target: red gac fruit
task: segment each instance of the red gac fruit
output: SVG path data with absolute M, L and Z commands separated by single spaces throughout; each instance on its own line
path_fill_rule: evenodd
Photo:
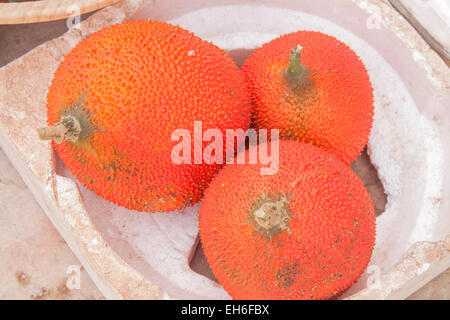
M 356 159 L 368 142 L 374 111 L 372 86 L 367 72 L 361 60 L 347 45 L 328 35 L 319 32 L 307 31 L 297 31 L 272 40 L 253 52 L 242 67 L 255 105 L 255 123 L 258 128 L 271 129 L 280 129 L 280 138 L 285 139 L 293 139 L 314 144 L 334 154 L 347 164 Z
M 317 147 L 296 141 L 280 141 L 279 160 L 279 171 L 273 175 L 261 175 L 260 169 L 266 166 L 260 164 L 226 165 L 212 181 L 205 193 L 199 212 L 200 239 L 208 262 L 219 282 L 234 299 L 327 299 L 339 295 L 351 286 L 366 268 L 370 260 L 375 240 L 375 213 L 370 197 L 357 175 L 344 163 Z
M 88 188 L 104 198 L 126 208 L 142 211 L 170 211 L 188 206 L 199 201 L 206 186 L 212 177 L 220 168 L 221 164 L 176 164 L 171 160 L 172 149 L 176 143 L 171 139 L 175 129 L 186 129 L 192 133 L 195 121 L 202 121 L 204 132 L 210 128 L 222 130 L 233 128 L 247 129 L 250 124 L 250 113 L 251 103 L 242 72 L 225 51 L 182 28 L 158 21 L 129 21 L 100 30 L 78 43 L 65 57 L 56 71 L 47 95 L 48 123 L 50 127 L 38 129 L 41 139 L 54 139 L 54 147 L 64 163 L 74 176 Z

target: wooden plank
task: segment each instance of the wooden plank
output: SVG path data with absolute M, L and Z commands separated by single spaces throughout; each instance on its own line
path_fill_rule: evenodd
M 41 22 L 63 19 L 76 15 L 80 15 L 86 13 L 97 10 L 120 1 L 121 0 L 46 0 L 42 1 L 30 1 L 18 3 L 0 3 L 0 24 L 17 24 Z

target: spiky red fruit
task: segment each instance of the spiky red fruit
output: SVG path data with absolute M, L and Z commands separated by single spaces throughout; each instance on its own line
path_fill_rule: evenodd
M 249 88 L 255 104 L 255 123 L 257 127 L 267 129 L 280 129 L 280 138 L 285 139 L 294 139 L 314 144 L 334 154 L 347 164 L 356 159 L 368 142 L 373 116 L 373 96 L 371 83 L 367 72 L 360 58 L 347 45 L 328 35 L 319 32 L 307 31 L 299 31 L 284 35 L 265 44 L 254 52 L 245 62 L 242 68 L 246 76 Z
M 172 135 L 176 129 L 185 129 L 192 133 L 195 121 L 202 121 L 204 131 L 209 129 L 248 128 L 250 124 L 250 99 L 241 70 L 225 51 L 182 28 L 158 21 L 128 21 L 99 30 L 80 42 L 67 54 L 56 71 L 47 95 L 48 123 L 53 127 L 40 129 L 41 137 L 55 139 L 51 134 L 57 124 L 60 129 L 62 124 L 78 134 L 64 135 L 63 143 L 54 145 L 60 157 L 75 177 L 87 187 L 102 197 L 126 208 L 142 211 L 170 211 L 188 206 L 199 201 L 207 184 L 222 165 L 216 164 L 173 163 L 171 156 L 176 142 L 172 141 Z
M 261 175 L 260 170 L 265 164 L 228 165 L 215 177 L 206 191 L 199 213 L 200 238 L 205 254 L 214 274 L 227 292 L 235 299 L 326 299 L 339 295 L 353 284 L 365 269 L 370 259 L 375 239 L 375 220 L 374 209 L 368 193 L 355 173 L 342 162 L 315 146 L 295 141 L 281 141 L 279 153 L 280 160 L 279 171 L 274 175 Z

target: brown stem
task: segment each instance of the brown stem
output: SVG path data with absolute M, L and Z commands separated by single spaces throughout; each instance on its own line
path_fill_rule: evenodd
M 59 122 L 52 126 L 39 128 L 37 130 L 38 135 L 41 140 L 53 140 L 59 144 L 64 141 L 72 142 L 76 142 L 81 132 L 81 126 L 79 120 L 73 116 L 67 115 L 68 116 L 63 116 Z
M 302 49 L 303 49 L 301 45 L 297 45 L 296 47 L 292 49 L 290 54 L 289 63 L 284 73 L 284 77 L 287 82 L 292 85 L 296 85 L 302 83 L 305 79 L 308 73 L 307 68 L 303 66 L 300 62 L 301 53 Z
M 276 200 L 268 199 L 253 211 L 253 218 L 257 228 L 259 230 L 268 236 L 269 238 L 275 233 L 282 230 L 288 230 L 287 223 L 289 219 L 289 215 L 287 207 L 288 201 L 286 197 L 282 197 L 281 199 Z

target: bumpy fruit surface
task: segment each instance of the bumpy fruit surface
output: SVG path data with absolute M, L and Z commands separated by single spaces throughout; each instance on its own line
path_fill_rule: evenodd
M 171 158 L 171 150 L 179 142 L 170 140 L 175 129 L 188 129 L 193 137 L 194 121 L 202 121 L 203 129 L 248 128 L 250 123 L 250 98 L 241 71 L 227 53 L 210 43 L 177 26 L 155 21 L 130 21 L 103 29 L 80 42 L 66 56 L 55 73 L 48 94 L 48 123 L 51 127 L 40 129 L 40 134 L 61 143 L 54 145 L 59 155 L 72 174 L 87 187 L 106 199 L 126 208 L 142 211 L 169 211 L 189 206 L 199 200 L 211 178 L 221 167 L 217 164 L 173 164 Z M 67 130 L 63 133 L 54 133 L 62 127 Z
M 275 39 L 255 51 L 245 62 L 243 68 L 252 97 L 256 105 L 255 116 L 255 125 L 260 128 L 279 128 L 281 139 L 294 139 L 311 143 L 333 153 L 347 164 L 356 159 L 368 141 L 373 117 L 373 90 L 368 74 L 360 58 L 345 44 L 330 36 L 319 32 L 299 31 Z
M 315 146 L 295 141 L 280 141 L 280 159 L 279 172 L 273 175 L 261 175 L 260 170 L 265 164 L 226 165 L 212 181 L 205 193 L 199 213 L 200 238 L 207 260 L 219 282 L 234 299 L 328 299 L 339 295 L 355 282 L 368 265 L 375 243 L 375 218 L 373 206 L 368 193 L 355 173 L 344 163 Z

